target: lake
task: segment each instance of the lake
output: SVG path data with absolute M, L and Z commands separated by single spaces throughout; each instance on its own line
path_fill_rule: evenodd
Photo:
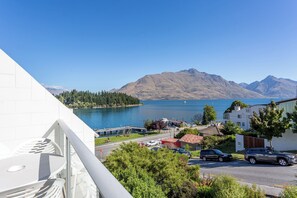
M 93 109 L 75 109 L 74 112 L 78 117 L 84 121 L 87 125 L 93 129 L 99 129 L 116 127 L 125 126 L 132 126 L 143 127 L 144 121 L 148 119 L 154 120 L 164 118 L 180 120 L 191 122 L 194 115 L 198 113 L 203 113 L 203 109 L 205 105 L 209 105 L 214 106 L 217 113 L 217 120 L 220 121 L 223 119 L 223 115 L 224 111 L 228 108 L 235 99 L 220 99 L 216 100 L 186 100 L 188 101 L 180 100 L 153 100 L 141 101 L 145 105 L 134 107 L 113 108 Z M 269 103 L 273 99 L 269 99 L 238 99 L 243 102 L 250 105 L 259 104 L 265 104 Z

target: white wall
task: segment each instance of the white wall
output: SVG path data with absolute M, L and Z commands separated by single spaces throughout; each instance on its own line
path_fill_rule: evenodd
M 272 146 L 273 146 L 275 150 L 286 151 L 293 150 L 297 150 L 297 134 L 292 132 L 292 130 L 287 130 L 282 136 L 281 138 L 273 138 L 272 141 Z M 270 146 L 269 143 L 270 142 L 265 142 L 265 146 Z
M 0 49 L 0 156 L 9 153 L 20 143 L 33 138 L 42 137 L 57 119 L 63 119 L 65 122 L 87 146 L 94 153 L 94 134 L 92 129 L 91 129 L 53 96 L 41 85 L 7 55 Z
M 242 129 L 246 130 L 250 129 L 250 118 L 253 114 L 253 112 L 259 113 L 259 109 L 264 108 L 266 107 L 263 105 L 255 105 L 253 106 L 252 106 L 238 110 L 233 110 L 229 113 L 228 114 L 229 119 L 226 119 L 224 120 L 225 122 L 229 120 L 236 124 L 239 123 L 241 124 L 239 125 Z M 239 116 L 241 117 L 238 117 Z
M 244 137 L 245 136 L 241 135 L 236 134 L 235 146 L 236 150 L 235 148 L 236 152 L 238 151 L 242 151 L 245 150 L 244 145 Z

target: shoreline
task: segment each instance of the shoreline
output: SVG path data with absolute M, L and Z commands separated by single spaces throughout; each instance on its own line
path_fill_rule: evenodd
M 139 104 L 125 105 L 121 106 L 123 105 L 119 106 L 101 106 L 89 107 L 73 108 L 71 109 L 98 109 L 113 108 L 124 108 L 129 107 L 127 108 L 131 107 L 135 107 L 142 106 L 145 104 L 141 103 Z

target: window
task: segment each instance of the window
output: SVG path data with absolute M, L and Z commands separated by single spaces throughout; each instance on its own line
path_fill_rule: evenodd
M 241 123 L 239 122 L 235 123 L 239 126 L 241 126 Z
M 239 115 L 236 117 L 240 118 L 243 116 Z
M 245 126 L 245 122 L 242 122 L 242 126 L 244 127 Z

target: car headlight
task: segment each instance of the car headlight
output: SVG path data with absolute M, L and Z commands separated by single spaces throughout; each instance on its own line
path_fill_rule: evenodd
M 290 155 L 287 157 L 294 159 L 296 157 L 294 155 Z

